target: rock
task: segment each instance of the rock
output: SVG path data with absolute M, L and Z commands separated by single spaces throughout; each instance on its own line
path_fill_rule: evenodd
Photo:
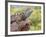
M 14 15 L 11 15 L 11 24 L 16 20 Z
M 14 31 L 12 32 L 16 31 L 20 31 L 19 25 L 15 22 L 14 21 L 11 25 L 11 31 Z
M 25 10 L 25 13 L 20 14 L 18 13 L 15 15 L 11 15 L 11 31 L 28 31 L 30 27 L 31 23 L 32 24 L 30 20 L 26 18 L 29 17 L 29 15 L 33 12 L 29 10 L 31 9 L 28 10 L 28 8 L 26 12 Z
M 30 29 L 31 23 L 29 20 L 24 20 L 26 21 L 21 21 L 19 24 L 19 25 L 21 29 L 21 31 L 28 31 Z
M 18 14 L 16 16 L 15 14 L 15 19 L 17 23 L 21 21 L 22 19 L 22 15 Z

